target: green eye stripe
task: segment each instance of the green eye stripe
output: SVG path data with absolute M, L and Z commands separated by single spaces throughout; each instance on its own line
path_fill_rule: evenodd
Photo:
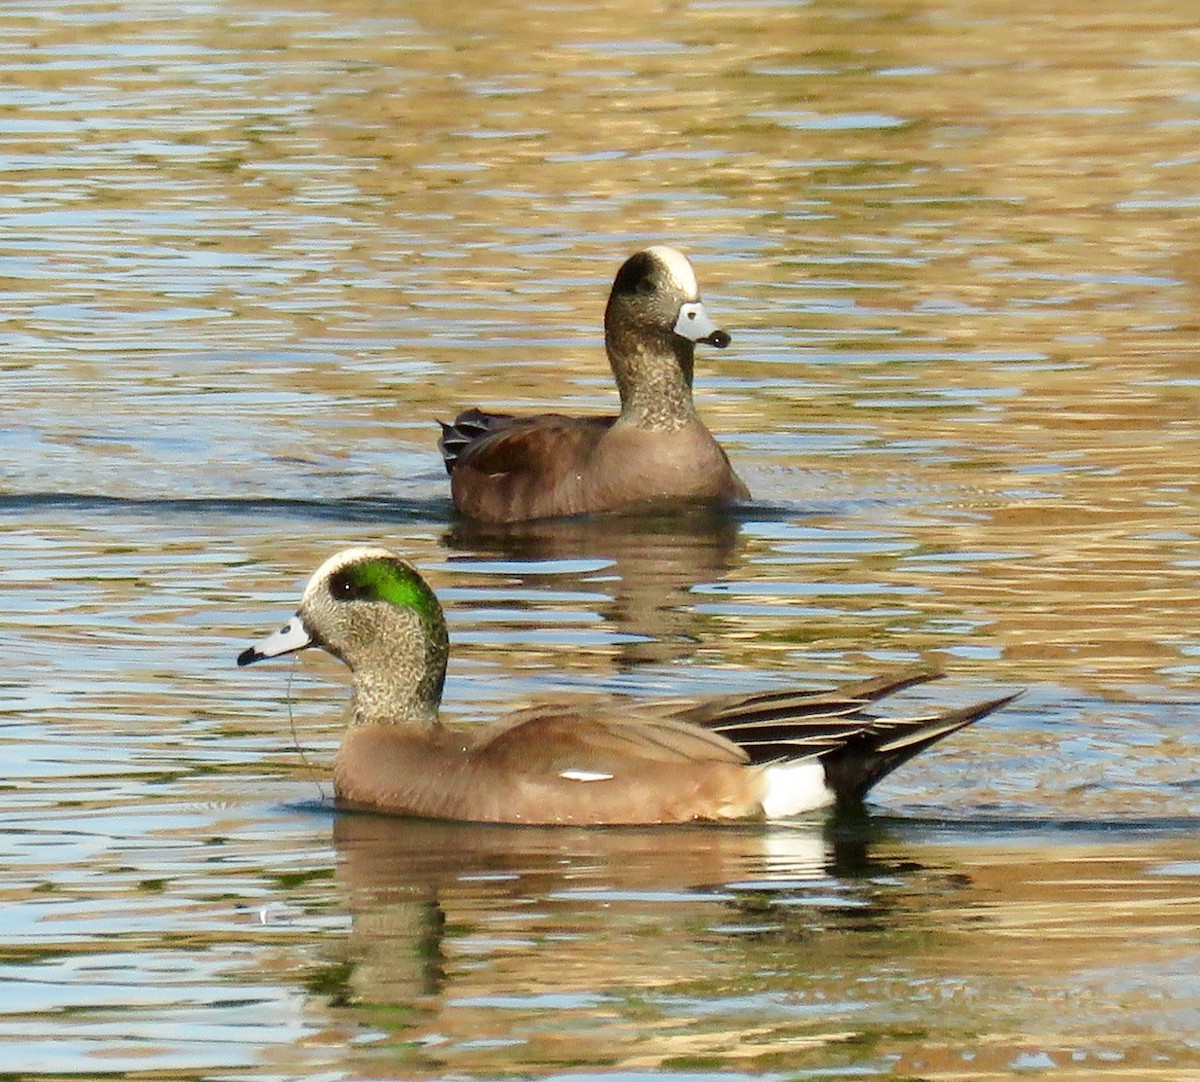
M 343 568 L 332 577 L 330 587 L 333 597 L 339 600 L 385 601 L 393 605 L 412 609 L 425 619 L 432 617 L 440 608 L 437 598 L 415 571 L 398 561 L 379 558 L 361 561 Z

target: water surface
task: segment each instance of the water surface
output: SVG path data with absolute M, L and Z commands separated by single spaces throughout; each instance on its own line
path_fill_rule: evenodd
M 0 11 L 0 373 L 0 641 L 8 663 L 1 681 L 0 1069 L 18 1077 L 301 1079 L 564 1077 L 795 1078 L 1200 1078 L 1197 534 L 1197 262 L 1189 236 L 1200 190 L 1194 12 L 1189 4 L 944 3 L 430 4 L 349 0 L 48 1 Z M 453 642 L 446 715 L 468 725 L 553 694 L 684 695 L 827 682 L 921 661 L 950 678 L 905 694 L 907 705 L 949 704 L 1025 686 L 1018 703 L 911 764 L 878 789 L 868 821 L 715 831 L 518 831 L 334 815 L 325 798 L 345 702 L 344 673 L 327 657 L 236 671 L 236 652 L 293 610 L 306 574 L 341 544 L 381 541 L 412 557 L 446 601 Z M 466 405 L 601 412 L 614 406 L 599 330 L 611 274 L 636 247 L 665 240 L 689 251 L 731 349 L 698 356 L 697 399 L 757 499 L 737 512 L 475 529 L 452 517 L 434 423 Z

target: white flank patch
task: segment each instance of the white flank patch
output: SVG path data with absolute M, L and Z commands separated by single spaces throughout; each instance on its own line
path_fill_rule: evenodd
M 697 299 L 699 295 L 699 286 L 693 267 L 685 256 L 678 250 L 667 246 L 658 245 L 648 248 L 647 252 L 657 259 L 666 269 L 670 278 L 682 295 L 689 299 Z
M 384 548 L 376 546 L 356 546 L 342 550 L 330 557 L 312 574 L 303 592 L 302 603 L 307 600 L 319 585 L 344 567 L 365 558 L 380 559 L 395 559 L 395 554 Z
M 560 773 L 559 776 L 566 780 L 589 782 L 608 780 L 612 779 L 614 775 L 607 773 L 582 770 L 567 770 Z
M 767 819 L 781 819 L 799 815 L 833 805 L 836 796 L 826 783 L 824 767 L 818 759 L 807 759 L 765 767 L 764 773 L 764 794 L 762 800 L 763 811 Z

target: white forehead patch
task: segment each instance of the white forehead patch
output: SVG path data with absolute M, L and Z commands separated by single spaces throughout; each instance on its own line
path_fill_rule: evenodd
M 662 264 L 671 280 L 681 294 L 687 299 L 694 300 L 699 298 L 699 286 L 693 267 L 683 253 L 669 246 L 659 245 L 650 247 L 646 251 Z
M 395 559 L 395 554 L 384 548 L 377 546 L 355 546 L 340 551 L 323 562 L 311 576 L 304 590 L 301 603 L 308 600 L 310 596 L 318 586 L 344 567 L 366 558 L 376 558 Z

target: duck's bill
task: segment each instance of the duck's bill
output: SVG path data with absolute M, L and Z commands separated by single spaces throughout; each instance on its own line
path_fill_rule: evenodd
M 244 666 L 258 661 L 291 653 L 313 645 L 313 640 L 298 616 L 293 616 L 285 625 L 258 643 L 244 650 L 237 658 L 237 666 Z
M 724 349 L 731 341 L 729 334 L 716 326 L 707 313 L 701 301 L 685 303 L 680 309 L 673 332 L 694 342 L 709 344 Z

